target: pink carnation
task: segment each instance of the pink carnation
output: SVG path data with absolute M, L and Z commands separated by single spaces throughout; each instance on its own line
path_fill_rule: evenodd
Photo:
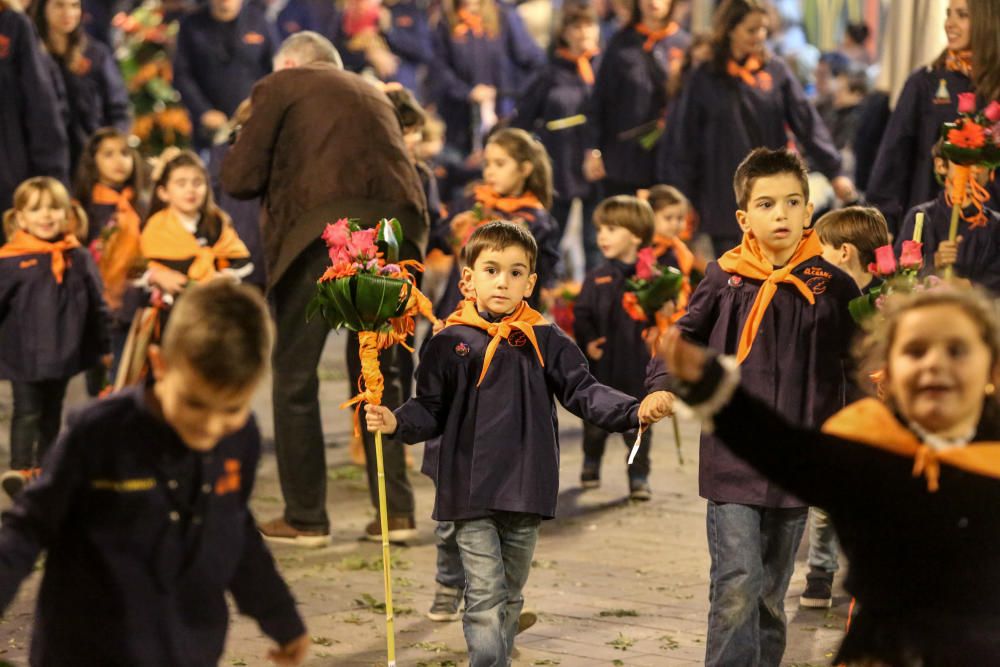
M 642 280 L 648 280 L 653 278 L 657 273 L 656 268 L 657 260 L 653 249 L 648 247 L 639 250 L 636 266 L 636 277 Z
M 960 93 L 958 96 L 958 112 L 962 114 L 974 113 L 976 110 L 976 95 L 973 93 Z
M 994 100 L 984 109 L 984 114 L 988 120 L 992 123 L 1000 122 L 1000 101 Z
M 377 230 L 373 229 L 353 231 L 347 244 L 347 249 L 350 255 L 354 258 L 362 261 L 374 258 L 377 253 L 377 247 L 375 242 Z
M 328 249 L 329 256 L 332 264 L 335 265 L 342 263 L 350 263 L 352 258 L 347 250 L 346 246 L 330 246 Z
M 900 266 L 905 269 L 919 269 L 923 262 L 922 243 L 911 240 L 905 240 L 902 245 L 902 250 L 899 261 Z
M 332 224 L 327 224 L 322 236 L 322 238 L 329 248 L 333 248 L 336 246 L 346 246 L 350 238 L 350 228 L 348 219 L 343 218 Z

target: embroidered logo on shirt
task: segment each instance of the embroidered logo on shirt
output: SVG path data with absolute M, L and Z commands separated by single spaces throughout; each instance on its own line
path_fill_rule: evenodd
M 395 22 L 396 26 L 402 28 L 406 28 L 410 27 L 414 25 L 414 21 L 413 17 L 404 15 L 396 18 Z
M 828 279 L 832 278 L 832 274 L 826 271 L 819 267 L 808 267 L 802 272 L 806 275 L 811 276 L 815 276 Z
M 4 35 L 0 35 L 0 58 L 6 58 L 9 56 L 10 44 L 10 38 Z
M 257 45 L 262 44 L 266 41 L 264 35 L 256 32 L 247 32 L 243 37 L 243 43 L 250 45 Z
M 950 104 L 951 100 L 950 94 L 948 88 L 946 78 L 942 78 L 939 80 L 939 84 L 932 103 L 941 105 Z
M 240 475 L 241 462 L 237 459 L 226 459 L 224 462 L 224 472 L 217 480 L 215 486 L 215 495 L 223 495 L 239 491 L 241 486 L 241 473 Z
M 742 276 L 738 275 L 731 275 L 728 281 L 728 286 L 734 288 L 738 288 L 742 286 L 743 280 Z
M 613 276 L 599 276 L 594 279 L 595 284 L 599 285 L 611 283 L 613 280 Z
M 285 33 L 289 34 L 293 34 L 302 30 L 302 26 L 296 21 L 288 21 L 283 24 L 283 28 Z
M 827 290 L 828 282 L 828 278 L 825 278 L 816 276 L 809 278 L 806 282 L 806 286 L 812 291 L 814 295 L 821 295 Z
M 91 488 L 98 490 L 105 490 L 120 493 L 138 492 L 151 490 L 156 487 L 156 482 L 155 478 L 137 478 L 133 479 L 114 480 L 110 479 L 99 479 L 91 480 Z
M 27 268 L 35 266 L 39 263 L 37 258 L 31 258 L 33 259 L 22 260 L 19 264 L 19 268 Z
M 89 73 L 92 67 L 92 61 L 88 58 L 81 55 L 76 60 L 71 69 L 77 76 L 83 76 Z
M 508 342 L 511 346 L 516 347 L 522 347 L 527 344 L 528 340 L 526 335 L 522 332 L 518 330 L 514 330 L 508 337 Z
M 457 356 L 463 357 L 467 356 L 470 352 L 470 348 L 467 344 L 463 342 L 456 345 L 454 349 Z

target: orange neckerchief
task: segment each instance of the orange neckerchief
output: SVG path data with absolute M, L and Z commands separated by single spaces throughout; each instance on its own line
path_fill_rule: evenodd
M 568 49 L 560 48 L 555 51 L 557 56 L 571 62 L 575 62 L 578 73 L 582 80 L 589 85 L 593 85 L 595 81 L 595 76 L 591 61 L 599 53 L 599 49 L 591 49 L 586 51 L 579 55 L 575 55 Z
M 502 196 L 491 187 L 482 183 L 474 187 L 474 199 L 487 209 L 510 214 L 527 208 L 538 209 L 544 208 L 542 204 L 536 195 L 528 191 L 517 197 L 508 197 Z
M 815 298 L 809 287 L 792 273 L 800 263 L 821 254 L 821 246 L 817 235 L 811 230 L 806 230 L 794 254 L 785 266 L 776 270 L 761 252 L 757 240 L 748 233 L 744 234 L 741 245 L 729 251 L 719 259 L 718 264 L 725 272 L 738 274 L 744 277 L 763 281 L 741 333 L 737 353 L 737 363 L 742 363 L 748 356 L 765 313 L 777 290 L 779 283 L 791 283 L 810 304 L 815 304 Z
M 454 26 L 454 35 L 460 37 L 465 37 L 470 31 L 476 37 L 482 37 L 485 32 L 485 28 L 483 19 L 481 15 L 475 14 L 466 9 L 461 9 L 456 13 L 460 22 Z
M 489 322 L 478 313 L 475 300 L 470 299 L 462 302 L 461 306 L 446 319 L 445 326 L 464 325 L 484 330 L 492 339 L 486 349 L 482 370 L 476 386 L 481 386 L 501 339 L 508 339 L 515 330 L 522 332 L 534 348 L 540 362 L 544 368 L 544 361 L 533 328 L 537 324 L 546 324 L 546 319 L 523 300 L 513 313 L 496 322 Z
M 740 79 L 749 86 L 759 88 L 763 90 L 769 90 L 771 86 L 771 77 L 769 73 L 763 70 L 763 63 L 754 56 L 749 56 L 742 66 L 736 61 L 730 58 L 727 64 L 727 72 L 729 75 Z
M 40 239 L 19 228 L 4 246 L 0 246 L 0 258 L 6 258 L 36 254 L 51 254 L 51 271 L 57 283 L 62 284 L 66 266 L 65 253 L 74 248 L 81 247 L 79 241 L 71 234 L 67 234 L 59 241 L 51 242 Z
M 972 78 L 972 51 L 968 50 L 956 51 L 948 50 L 945 59 L 945 68 L 950 71 L 958 72 L 969 78 Z
M 665 28 L 655 31 L 642 23 L 635 24 L 635 29 L 639 34 L 645 36 L 646 40 L 642 47 L 645 52 L 651 52 L 655 47 L 658 42 L 676 33 L 679 29 L 678 23 L 670 22 Z
M 167 209 L 155 214 L 149 219 L 141 236 L 141 246 L 143 255 L 152 261 L 159 260 L 181 260 L 194 259 L 187 273 L 192 280 L 199 281 L 209 278 L 216 273 L 217 261 L 220 268 L 225 268 L 231 259 L 243 259 L 249 257 L 249 251 L 230 224 L 225 224 L 217 242 L 211 247 L 200 246 L 195 236 L 187 231 L 171 210 Z
M 834 436 L 872 446 L 914 460 L 913 477 L 924 475 L 929 492 L 935 492 L 939 489 L 940 464 L 944 463 L 980 475 L 1000 479 L 1000 442 L 973 443 L 937 451 L 922 443 L 916 435 L 900 423 L 885 404 L 875 398 L 867 398 L 847 406 L 828 420 L 822 427 L 823 432 Z
M 103 244 L 98 262 L 98 266 L 105 288 L 104 295 L 109 307 L 114 310 L 120 307 L 129 271 L 142 255 L 140 244 L 140 217 L 132 204 L 134 193 L 132 189 L 127 187 L 120 192 L 106 185 L 99 183 L 93 187 L 92 202 L 99 205 L 116 205 L 116 228 Z

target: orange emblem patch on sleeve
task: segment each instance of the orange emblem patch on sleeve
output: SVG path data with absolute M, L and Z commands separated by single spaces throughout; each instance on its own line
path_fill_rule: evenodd
M 39 263 L 37 258 L 31 258 L 33 259 L 22 260 L 19 264 L 19 268 L 27 268 L 35 266 Z
M 239 491 L 241 487 L 241 462 L 237 459 L 226 459 L 224 462 L 224 473 L 216 480 L 215 491 L 215 495 L 224 495 L 228 493 L 234 493 Z
M 4 35 L 0 35 L 0 58 L 6 58 L 9 56 L 10 48 L 10 38 Z
M 595 278 L 594 282 L 598 285 L 607 284 L 613 282 L 613 276 L 600 276 Z
M 414 25 L 414 20 L 412 16 L 403 15 L 396 18 L 395 25 L 401 28 L 406 28 L 410 27 Z
M 256 45 L 263 44 L 266 39 L 262 34 L 255 32 L 247 32 L 243 37 L 243 43 L 250 45 Z

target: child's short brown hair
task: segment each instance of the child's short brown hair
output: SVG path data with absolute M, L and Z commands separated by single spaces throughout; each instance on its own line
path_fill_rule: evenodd
M 528 256 L 530 272 L 535 273 L 538 250 L 537 243 L 531 233 L 524 225 L 499 220 L 484 224 L 475 230 L 464 248 L 462 254 L 465 266 L 474 267 L 476 259 L 485 250 L 501 251 L 512 246 L 520 246 Z
M 162 339 L 161 349 L 164 360 L 171 364 L 181 360 L 212 386 L 228 390 L 241 390 L 257 382 L 267 367 L 272 341 L 272 329 L 267 305 L 258 290 L 246 285 L 238 284 L 225 276 L 186 289 L 173 308 Z
M 643 247 L 652 241 L 655 225 L 655 218 L 651 204 L 632 195 L 616 195 L 602 201 L 595 210 L 593 218 L 594 226 L 599 227 L 604 226 L 623 227 L 641 239 Z
M 757 179 L 784 174 L 789 174 L 799 178 L 804 197 L 808 200 L 809 196 L 808 170 L 801 157 L 785 148 L 774 150 L 766 148 L 756 148 L 739 165 L 734 176 L 734 190 L 739 210 L 747 210 L 753 186 Z
M 661 185 L 655 185 L 649 189 L 648 201 L 654 213 L 670 206 L 674 206 L 680 204 L 684 205 L 686 209 L 690 209 L 690 202 L 679 189 L 669 185 Z
M 882 213 L 877 208 L 861 206 L 852 206 L 828 212 L 817 221 L 815 228 L 821 242 L 838 249 L 848 242 L 857 248 L 861 265 L 864 268 L 875 261 L 875 249 L 890 244 L 887 223 Z

